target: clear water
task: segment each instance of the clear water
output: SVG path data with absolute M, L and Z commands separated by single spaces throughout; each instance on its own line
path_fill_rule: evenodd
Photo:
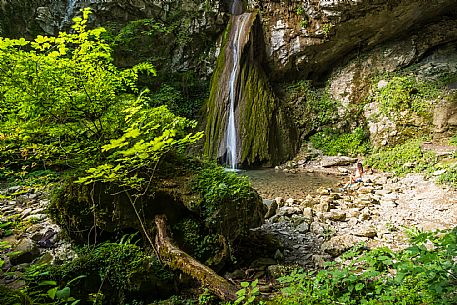
M 315 193 L 318 188 L 323 187 L 336 188 L 341 179 L 331 175 L 307 173 L 286 173 L 281 170 L 269 169 L 264 169 L 260 170 L 248 170 L 240 173 L 247 176 L 251 179 L 253 186 L 264 199 L 273 199 L 277 197 L 300 199 L 304 199 L 309 194 Z

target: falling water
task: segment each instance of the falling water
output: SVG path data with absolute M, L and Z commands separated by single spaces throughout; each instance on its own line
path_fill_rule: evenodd
M 64 18 L 61 24 L 61 27 L 70 21 L 73 15 L 77 0 L 67 0 L 67 4 Z
M 232 170 L 236 169 L 237 161 L 237 134 L 235 122 L 235 107 L 237 95 L 236 84 L 239 72 L 241 49 L 241 36 L 244 31 L 245 22 L 249 19 L 250 14 L 246 13 L 238 16 L 233 16 L 234 37 L 231 44 L 232 54 L 232 66 L 229 81 L 229 99 L 230 103 L 228 121 L 226 135 L 226 149 L 227 163 Z
M 233 15 L 241 15 L 243 12 L 242 4 L 241 0 L 234 0 L 230 8 L 230 13 Z

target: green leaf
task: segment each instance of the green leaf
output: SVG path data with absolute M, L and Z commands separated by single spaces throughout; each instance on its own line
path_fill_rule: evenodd
M 54 300 L 56 295 L 56 293 L 58 289 L 58 287 L 56 287 L 49 289 L 47 292 L 48 296 L 52 299 Z
M 70 287 L 67 286 L 60 290 L 58 290 L 56 291 L 56 295 L 57 299 L 63 300 L 67 301 L 70 296 Z
M 47 285 L 52 286 L 56 286 L 57 284 L 57 282 L 52 280 L 44 280 L 46 281 L 42 281 L 37 285 L 41 286 L 45 286 Z
M 365 286 L 363 283 L 357 283 L 355 286 L 355 290 L 358 291 L 362 290 Z

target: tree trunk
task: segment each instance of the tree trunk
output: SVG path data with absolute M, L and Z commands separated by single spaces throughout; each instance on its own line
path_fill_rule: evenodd
M 174 245 L 168 233 L 167 226 L 167 220 L 165 215 L 155 215 L 155 223 L 157 228 L 157 232 L 155 241 L 158 252 L 162 260 L 173 269 L 178 269 L 198 280 L 213 293 L 221 299 L 226 301 L 229 300 L 233 301 L 237 299 L 236 291 L 236 287 L 220 276 L 208 267 L 202 264 L 192 257 Z

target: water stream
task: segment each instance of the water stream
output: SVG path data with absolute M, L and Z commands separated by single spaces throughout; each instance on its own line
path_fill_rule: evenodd
M 65 15 L 62 22 L 60 26 L 62 27 L 63 26 L 72 20 L 73 15 L 77 0 L 67 0 L 67 4 L 65 12 Z
M 250 16 L 249 12 L 244 14 L 232 16 L 233 38 L 231 41 L 230 49 L 232 53 L 232 66 L 230 71 L 229 86 L 229 100 L 230 104 L 229 111 L 226 134 L 226 162 L 228 167 L 233 170 L 236 169 L 237 163 L 238 146 L 237 139 L 237 130 L 235 122 L 235 110 L 238 94 L 237 87 L 237 83 L 240 67 L 240 60 L 242 48 L 242 35 L 246 33 L 246 24 Z

